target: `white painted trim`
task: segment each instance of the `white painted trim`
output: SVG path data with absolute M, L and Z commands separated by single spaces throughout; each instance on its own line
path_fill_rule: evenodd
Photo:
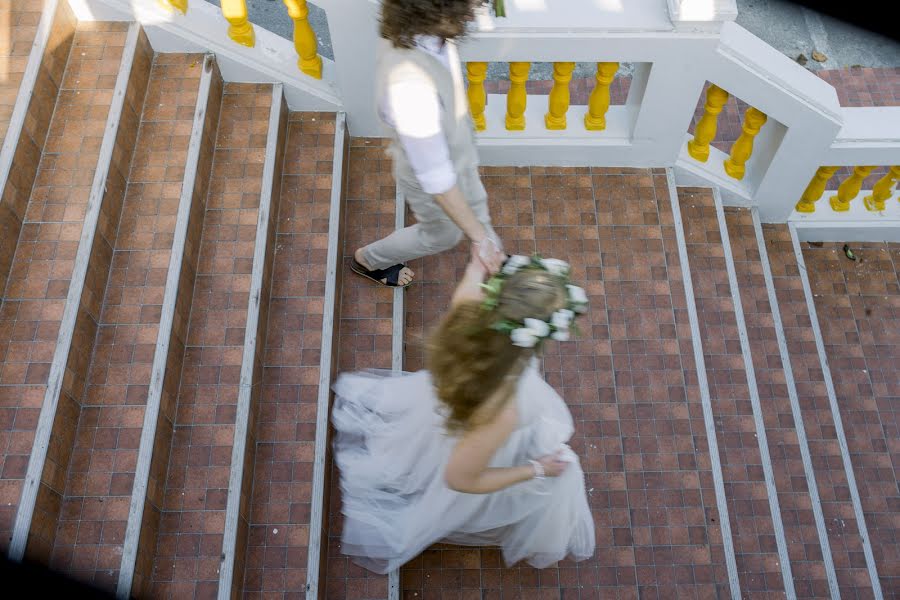
M 763 273 L 781 361 L 793 419 L 811 503 L 811 507 L 813 514 L 823 558 L 823 562 L 832 600 L 840 600 L 840 593 L 836 573 L 813 465 L 791 361 L 767 250 L 758 210 L 754 208 L 751 212 L 761 267 Z
M 726 267 L 737 330 L 739 338 L 751 405 L 770 512 L 786 597 L 790 600 L 796 600 L 796 594 L 779 501 L 769 450 L 766 427 L 764 422 L 750 344 L 731 246 L 729 233 L 719 192 L 714 188 L 712 192 Z
M 261 302 L 269 241 L 270 221 L 277 217 L 273 213 L 273 190 L 277 168 L 278 146 L 283 97 L 283 89 L 281 83 L 273 86 L 261 187 L 260 199 L 244 339 L 240 378 L 226 508 L 221 566 L 219 572 L 218 600 L 230 600 L 235 566 L 237 539 L 239 528 L 241 494 L 249 433 L 253 387 L 261 383 L 253 379 L 258 337 L 260 325 Z
M 876 600 L 883 600 L 883 596 L 863 510 L 861 502 L 845 433 L 822 334 L 805 263 L 796 227 L 790 223 L 789 229 L 808 310 L 816 347 L 822 372 L 838 443 L 860 537 L 873 590 L 873 595 Z
M 339 295 L 338 268 L 342 259 L 340 233 L 343 214 L 343 194 L 346 175 L 346 156 L 348 137 L 345 114 L 339 112 L 336 117 L 335 125 L 332 182 L 329 217 L 327 259 L 325 277 L 326 284 L 323 316 L 319 373 L 316 426 L 307 571 L 306 600 L 319 600 L 319 576 L 322 558 L 324 516 L 328 508 L 324 503 L 330 415 L 332 372 L 334 364 L 333 353 Z
M 96 234 L 123 108 L 140 33 L 140 25 L 132 24 L 128 30 L 97 161 L 66 301 L 60 323 L 59 332 L 24 482 L 9 549 L 9 558 L 20 562 L 24 557 L 42 475 L 44 469 L 70 351 L 89 266 L 89 262 Z
M 118 600 L 128 600 L 131 594 L 153 452 L 169 348 L 171 338 L 180 279 L 196 178 L 207 174 L 197 174 L 212 79 L 214 75 L 213 57 L 207 56 L 204 61 L 188 150 L 168 269 L 155 352 L 152 365 L 146 405 L 135 471 L 135 475 L 123 547 L 123 551 L 116 593 Z
M 729 176 L 724 169 L 724 162 L 729 155 L 710 145 L 710 153 L 707 162 L 701 162 L 690 156 L 687 150 L 687 143 L 694 137 L 686 133 L 684 137 L 675 166 L 676 181 L 678 186 L 699 187 L 712 187 L 721 189 L 726 206 L 749 206 L 753 200 L 754 192 L 744 180 L 737 180 Z
M 224 81 L 283 83 L 291 110 L 330 111 L 339 110 L 343 105 L 340 92 L 329 82 L 335 79 L 333 62 L 323 57 L 323 80 L 317 80 L 302 73 L 297 66 L 298 58 L 293 43 L 255 24 L 256 46 L 248 48 L 234 42 L 227 35 L 228 24 L 218 7 L 210 3 L 198 0 L 191 2 L 187 14 L 168 12 L 159 6 L 155 0 L 78 0 L 79 8 L 77 15 L 81 20 L 99 20 L 94 15 L 112 11 L 123 15 L 125 19 L 137 21 L 142 24 L 153 48 L 158 52 L 210 52 L 215 54 Z
M 851 203 L 849 211 L 842 213 L 834 212 L 830 205 L 830 198 L 837 193 L 833 190 L 826 192 L 816 203 L 816 211 L 812 213 L 800 213 L 793 211 L 788 222 L 797 230 L 800 241 L 855 242 L 859 241 L 882 242 L 900 242 L 900 195 L 896 191 L 886 201 L 885 212 L 872 212 L 865 208 L 863 199 L 872 193 L 863 189 Z
M 52 29 L 59 0 L 44 0 L 42 14 L 30 52 L 4 139 L 0 148 L 0 194 L 5 190 L 17 148 L 21 137 L 29 106 Z
M 677 242 L 688 316 L 690 325 L 694 358 L 702 406 L 717 507 L 732 600 L 740 600 L 742 596 L 739 582 L 728 507 L 719 452 L 701 337 L 686 242 L 674 175 L 671 169 L 666 169 L 667 183 Z
M 392 359 L 391 370 L 396 373 L 402 372 L 404 368 L 404 341 L 405 315 L 405 288 L 394 288 L 393 293 L 392 324 Z M 405 199 L 401 190 L 397 189 L 395 199 L 395 229 L 399 230 L 405 227 L 406 208 Z M 388 573 L 388 591 L 387 600 L 399 600 L 401 595 L 400 584 L 400 572 L 399 568 Z

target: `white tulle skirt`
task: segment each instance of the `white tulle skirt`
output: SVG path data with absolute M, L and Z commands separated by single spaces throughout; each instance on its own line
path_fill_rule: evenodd
M 344 519 L 341 550 L 359 564 L 375 572 L 386 573 L 401 566 L 435 543 L 499 547 L 508 566 L 523 560 L 539 569 L 566 558 L 581 560 L 591 557 L 595 547 L 594 525 L 586 497 L 583 474 L 577 458 L 560 477 L 529 481 L 491 494 L 478 495 L 455 492 L 445 485 L 444 471 L 456 439 L 446 433 L 443 416 L 427 371 L 410 374 L 371 372 L 340 375 L 335 387 L 336 397 L 332 419 L 336 430 L 335 458 L 339 467 Z M 558 450 L 573 434 L 572 418 L 562 398 L 532 369 L 527 370 L 520 383 L 517 400 L 520 425 L 490 463 L 495 467 L 516 466 Z

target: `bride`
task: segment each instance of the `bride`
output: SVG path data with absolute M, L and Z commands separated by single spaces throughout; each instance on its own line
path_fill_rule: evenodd
M 487 274 L 478 259 L 471 260 L 452 300 L 451 307 L 428 342 L 426 371 L 409 374 L 377 372 L 341 374 L 334 387 L 335 458 L 339 467 L 344 516 L 342 551 L 366 568 L 383 574 L 398 568 L 434 543 L 499 547 L 508 566 L 523 560 L 540 569 L 566 558 L 588 559 L 595 549 L 594 527 L 578 459 L 566 444 L 573 434 L 573 420 L 564 401 L 542 378 L 534 360 L 545 338 L 567 341 L 574 316 L 586 310 L 587 298 L 582 289 L 568 284 L 569 268 L 563 261 L 512 256 L 499 274 L 483 284 Z

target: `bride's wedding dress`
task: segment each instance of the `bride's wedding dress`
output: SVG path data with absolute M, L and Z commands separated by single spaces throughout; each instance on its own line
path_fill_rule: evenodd
M 594 525 L 585 494 L 584 475 L 576 457 L 561 476 L 524 482 L 494 493 L 480 495 L 455 492 L 447 487 L 443 473 L 457 439 L 446 432 L 442 407 L 435 394 L 428 371 L 409 374 L 378 372 L 342 374 L 336 383 L 333 422 L 336 430 L 335 458 L 339 467 L 344 519 L 341 551 L 369 570 L 385 573 L 396 569 L 436 542 L 464 545 L 499 547 L 508 566 L 521 560 L 541 569 L 567 557 L 580 561 L 592 556 L 595 544 Z M 491 461 L 491 467 L 519 466 L 557 451 L 573 434 L 572 416 L 562 399 L 531 366 L 520 378 L 516 399 L 519 425 Z

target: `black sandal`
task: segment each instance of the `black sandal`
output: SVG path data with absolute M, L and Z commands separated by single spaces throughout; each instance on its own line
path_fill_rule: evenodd
M 354 259 L 351 264 L 351 270 L 355 273 L 379 285 L 390 287 L 398 287 L 403 288 L 408 287 L 411 283 L 404 285 L 398 284 L 401 271 L 408 267 L 403 264 L 399 264 L 383 269 L 368 270 L 364 266 Z

